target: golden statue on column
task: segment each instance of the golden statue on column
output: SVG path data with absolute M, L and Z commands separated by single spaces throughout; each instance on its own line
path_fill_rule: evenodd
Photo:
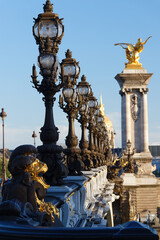
M 141 68 L 143 64 L 139 63 L 139 53 L 143 52 L 144 46 L 151 36 L 147 38 L 146 41 L 142 42 L 141 38 L 138 38 L 137 42 L 136 44 L 124 43 L 118 43 L 114 44 L 115 46 L 119 45 L 124 49 L 126 50 L 126 57 L 128 61 L 129 62 L 125 64 L 126 66 L 126 68 Z M 125 44 L 128 47 L 124 47 Z

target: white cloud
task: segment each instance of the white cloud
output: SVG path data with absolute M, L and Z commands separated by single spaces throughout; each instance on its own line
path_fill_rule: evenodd
M 34 142 L 32 137 L 33 129 L 36 132 L 37 136 L 36 140 L 37 144 L 41 144 L 39 138 L 39 127 L 34 128 L 36 129 L 30 128 L 18 128 L 5 126 L 5 148 L 12 149 L 13 149 L 20 145 L 27 144 L 34 144 Z M 2 148 L 2 128 L 0 125 L 0 148 Z

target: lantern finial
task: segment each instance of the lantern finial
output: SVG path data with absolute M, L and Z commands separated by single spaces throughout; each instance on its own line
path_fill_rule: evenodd
M 87 81 L 86 80 L 86 76 L 84 75 L 82 75 L 81 80 L 83 82 Z
M 44 5 L 43 10 L 44 8 L 44 12 L 53 12 L 53 4 L 51 4 L 50 0 L 47 0 L 45 4 Z
M 72 58 L 72 52 L 68 49 L 66 53 L 65 54 L 66 58 Z

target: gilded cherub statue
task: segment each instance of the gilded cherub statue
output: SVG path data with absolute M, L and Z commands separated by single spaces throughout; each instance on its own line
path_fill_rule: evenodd
M 124 43 L 118 43 L 114 44 L 115 46 L 119 45 L 124 49 L 126 50 L 126 57 L 128 61 L 127 65 L 128 64 L 141 65 L 139 62 L 139 53 L 143 52 L 144 46 L 151 36 L 147 38 L 146 41 L 142 42 L 141 38 L 138 38 L 137 42 L 136 44 Z M 128 47 L 124 47 L 125 44 Z

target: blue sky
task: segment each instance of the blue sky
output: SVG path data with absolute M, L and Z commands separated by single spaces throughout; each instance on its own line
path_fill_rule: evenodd
M 159 109 L 160 97 L 159 93 L 160 85 L 160 62 L 159 58 L 160 52 L 160 17 L 159 13 L 160 5 L 160 0 L 140 0 L 131 1 L 125 0 L 98 0 L 53 0 L 54 6 L 54 12 L 59 14 L 59 18 L 64 18 L 63 22 L 65 29 L 64 35 L 59 50 L 58 56 L 60 61 L 65 57 L 65 53 L 68 48 L 72 51 L 72 55 L 80 63 L 81 73 L 86 75 L 87 81 L 91 84 L 95 96 L 99 99 L 101 93 L 105 107 L 105 113 L 111 120 L 115 129 L 116 134 L 116 146 L 121 146 L 121 98 L 119 94 L 119 86 L 114 77 L 124 69 L 125 57 L 125 53 L 121 47 L 115 47 L 113 43 L 123 42 L 135 43 L 140 36 L 143 42 L 148 36 L 152 36 L 144 47 L 144 51 L 140 55 L 140 61 L 147 70 L 148 73 L 153 73 L 149 86 L 148 101 L 149 125 L 149 144 L 160 144 L 160 113 Z M 32 34 L 33 17 L 37 17 L 39 13 L 43 12 L 43 4 L 46 0 L 0 0 L 1 35 L 0 40 L 0 83 L 1 88 L 0 95 L 0 108 L 4 107 L 7 114 L 5 122 L 5 142 L 6 148 L 12 149 L 21 144 L 32 144 L 33 140 L 31 136 L 34 129 L 38 133 L 44 122 L 44 106 L 42 101 L 42 97 L 32 86 L 30 77 L 31 73 L 32 64 L 37 62 L 38 52 L 38 48 Z M 59 143 L 63 143 L 64 139 L 67 134 L 68 125 L 66 116 L 58 106 L 58 102 L 59 94 L 56 94 L 57 101 L 55 102 L 54 111 L 55 124 L 58 126 L 60 133 Z M 80 127 L 76 121 L 76 133 L 80 138 Z M 0 149 L 2 145 L 2 137 L 0 137 Z M 37 141 L 37 145 L 41 144 L 38 136 Z M 0 128 L 0 135 L 2 134 L 1 127 Z

